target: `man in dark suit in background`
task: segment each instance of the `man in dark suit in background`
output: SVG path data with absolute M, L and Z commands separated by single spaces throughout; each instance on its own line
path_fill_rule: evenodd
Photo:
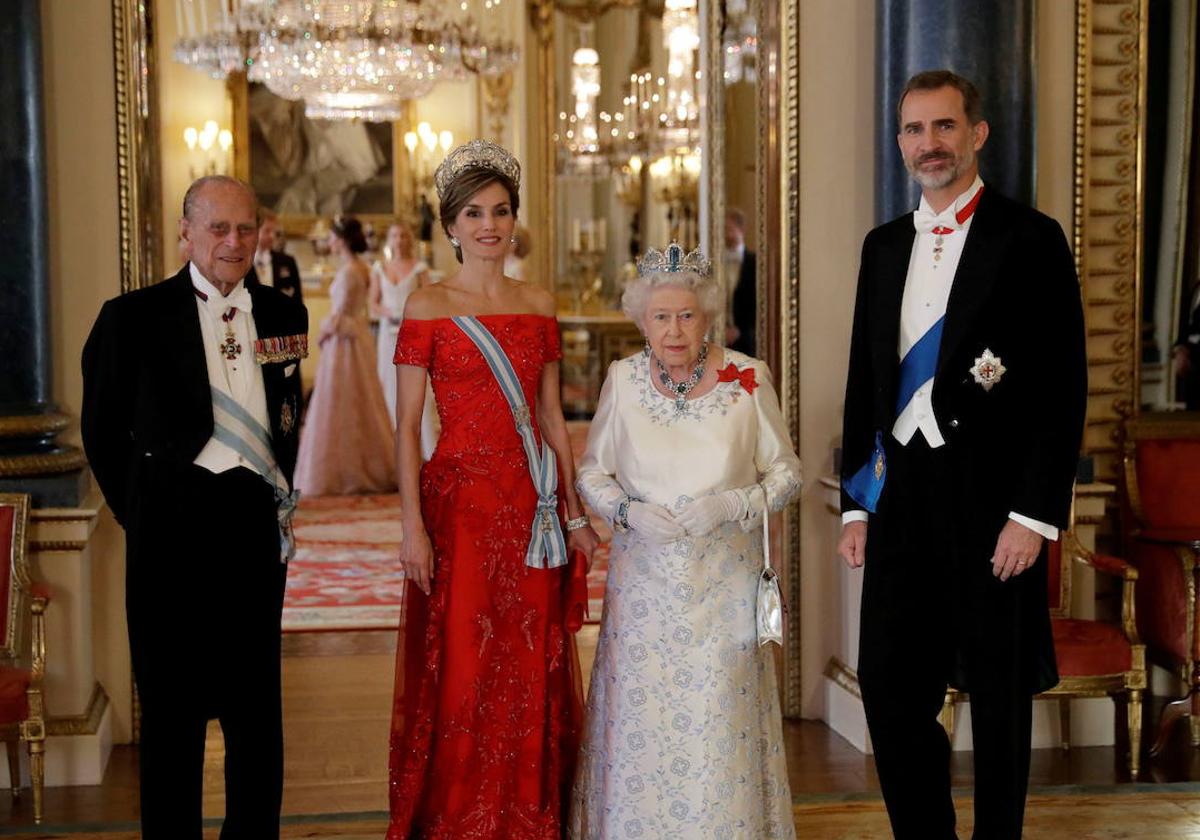
M 751 356 L 756 356 L 757 293 L 756 254 L 745 247 L 746 216 L 739 208 L 729 208 L 726 214 L 724 231 L 725 253 L 730 276 L 737 277 L 732 293 L 729 322 L 726 327 L 726 346 Z
M 302 303 L 302 284 L 296 260 L 290 255 L 276 247 L 279 231 L 278 217 L 270 211 L 263 211 L 253 263 L 245 281 L 247 288 L 260 283 L 267 286 L 271 286 Z
M 1057 222 L 1002 196 L 979 180 L 976 154 L 988 138 L 978 93 L 970 82 L 947 71 L 930 71 L 911 78 L 898 102 L 899 143 L 905 165 L 923 190 L 919 209 L 871 231 L 864 241 L 853 327 L 843 429 L 843 531 L 838 550 L 852 568 L 865 565 L 858 675 L 882 790 L 897 840 L 951 840 L 956 837 L 949 773 L 950 744 L 938 720 L 947 684 L 969 693 L 975 753 L 975 840 L 1020 838 L 1031 754 L 1032 696 L 1058 683 L 1047 603 L 1046 546 L 1067 524 L 1086 408 L 1086 360 L 1080 291 L 1069 246 Z
M 296 499 L 290 485 L 297 454 L 301 358 L 306 354 L 307 314 L 300 302 L 264 285 L 243 285 L 258 238 L 257 201 L 249 186 L 223 175 L 195 181 L 186 194 L 180 230 L 190 261 L 173 278 L 106 302 L 83 350 L 82 437 L 91 467 L 114 515 L 127 532 L 126 606 L 133 668 L 141 702 L 140 774 L 142 833 L 145 840 L 201 840 L 201 792 L 207 720 L 219 718 L 225 739 L 226 815 L 222 840 L 278 839 L 283 763 L 280 682 L 280 625 L 286 565 L 292 551 L 290 517 Z

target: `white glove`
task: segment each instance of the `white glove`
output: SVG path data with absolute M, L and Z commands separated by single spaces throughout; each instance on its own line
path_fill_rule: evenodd
M 747 511 L 747 502 L 743 495 L 734 489 L 692 500 L 685 505 L 676 518 L 676 522 L 683 527 L 690 536 L 697 537 L 706 535 L 719 525 L 744 518 Z
M 631 529 L 639 532 L 645 536 L 659 542 L 669 542 L 685 536 L 685 529 L 671 514 L 667 509 L 661 506 L 638 501 L 631 501 L 628 507 L 626 518 Z

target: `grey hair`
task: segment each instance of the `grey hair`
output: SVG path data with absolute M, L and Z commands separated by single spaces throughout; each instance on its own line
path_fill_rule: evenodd
M 724 308 L 722 292 L 712 275 L 704 276 L 692 271 L 661 271 L 631 279 L 626 285 L 621 300 L 621 306 L 624 313 L 635 322 L 645 336 L 645 315 L 651 294 L 659 288 L 678 288 L 693 292 L 696 296 L 701 310 L 708 319 L 710 328 Z
M 251 198 L 257 209 L 258 205 L 258 198 L 252 187 L 239 179 L 225 175 L 207 175 L 197 179 L 188 187 L 183 200 L 183 218 L 191 220 L 195 206 L 201 193 L 205 187 L 218 185 L 238 187 L 244 190 Z

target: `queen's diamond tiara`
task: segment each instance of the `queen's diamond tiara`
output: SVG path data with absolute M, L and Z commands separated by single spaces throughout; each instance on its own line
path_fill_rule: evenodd
M 521 170 L 519 162 L 504 148 L 488 140 L 476 139 L 459 146 L 449 153 L 435 171 L 434 180 L 439 200 L 442 199 L 447 188 L 459 174 L 468 169 L 479 168 L 488 169 L 506 176 L 519 191 L 520 186 Z
M 639 277 L 662 272 L 693 272 L 703 277 L 708 277 L 711 265 L 710 261 L 698 248 L 685 255 L 683 248 L 677 243 L 672 242 L 664 251 L 650 248 L 638 261 L 637 266 Z

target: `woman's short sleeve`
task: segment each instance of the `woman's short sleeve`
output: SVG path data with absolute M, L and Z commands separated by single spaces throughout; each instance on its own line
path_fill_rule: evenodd
M 561 360 L 563 356 L 561 345 L 561 339 L 558 324 L 556 318 L 547 318 L 546 321 L 544 340 L 544 362 L 553 362 Z
M 414 319 L 404 319 L 400 327 L 393 361 L 395 365 L 410 365 L 428 368 L 432 357 L 433 337 L 433 322 L 428 320 Z

